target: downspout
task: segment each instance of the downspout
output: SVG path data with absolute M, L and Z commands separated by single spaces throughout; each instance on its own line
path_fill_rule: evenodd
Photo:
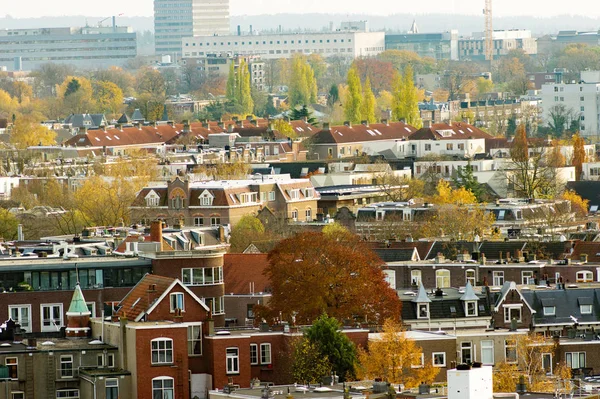
M 80 375 L 78 377 L 92 384 L 93 388 L 93 399 L 97 399 L 96 381 L 96 377 L 95 376 L 93 381 L 84 376 Z

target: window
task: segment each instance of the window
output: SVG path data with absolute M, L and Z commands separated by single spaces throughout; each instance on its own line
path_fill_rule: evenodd
M 49 331 L 59 331 L 63 324 L 63 314 L 62 310 L 63 306 L 62 304 L 41 304 L 42 332 Z
M 467 317 L 477 316 L 477 302 L 473 301 L 469 301 L 465 303 L 465 312 Z
M 118 379 L 116 378 L 106 378 L 105 383 L 106 399 L 119 399 Z
M 411 281 L 412 285 L 416 285 L 417 286 L 421 284 L 422 280 L 422 274 L 421 270 L 411 270 Z
M 417 303 L 418 313 L 418 318 L 421 319 L 425 319 L 429 318 L 429 304 L 427 303 L 419 303 L 418 305 Z
M 268 200 L 271 201 L 275 201 L 275 191 L 270 191 L 268 194 Z
M 8 377 L 11 379 L 18 379 L 18 358 L 11 357 L 7 357 L 5 360 L 5 364 L 8 370 Z
M 176 311 L 176 309 L 181 309 L 179 310 L 184 311 L 184 297 L 183 293 L 173 293 L 171 294 L 170 295 L 170 310 L 172 313 Z
M 198 325 L 192 325 L 188 326 L 187 331 L 188 355 L 202 355 L 202 325 L 200 324 Z
M 258 345 L 256 344 L 250 344 L 250 364 L 253 365 L 257 365 L 258 363 Z
M 453 144 L 449 143 L 447 143 L 447 147 L 446 145 L 448 151 L 452 151 L 453 149 Z
M 246 317 L 249 319 L 254 319 L 254 309 L 253 311 L 254 304 L 247 304 L 247 313 Z
M 67 398 L 76 399 L 80 398 L 80 394 L 78 389 L 61 389 L 56 391 L 56 398 Z
M 205 285 L 218 284 L 223 282 L 223 271 L 222 267 L 216 267 L 212 268 L 198 268 L 182 269 L 182 282 L 186 285 Z
M 114 368 L 115 367 L 114 354 L 108 354 L 107 357 L 107 367 L 112 368 Z
M 152 399 L 174 399 L 174 382 L 173 378 L 169 377 L 157 377 L 152 380 Z
M 425 151 L 431 151 L 431 144 L 425 144 Z
M 507 363 L 517 363 L 517 344 L 516 340 L 510 339 L 512 340 L 505 340 L 505 359 Z
M 289 196 L 291 200 L 295 200 L 299 199 L 299 189 L 293 189 L 288 191 L 289 195 Z
M 239 373 L 239 350 L 236 346 L 232 348 L 226 348 L 226 374 L 235 374 Z
M 203 226 L 204 224 L 204 218 L 202 217 L 194 217 L 194 226 Z
M 389 284 L 391 288 L 395 290 L 396 288 L 396 271 L 394 270 L 383 270 L 384 276 L 385 281 Z
M 522 284 L 526 285 L 530 285 L 535 283 L 534 280 L 533 271 L 522 271 Z
M 159 338 L 151 341 L 151 364 L 168 364 L 173 362 L 173 343 L 172 339 Z
M 544 371 L 548 374 L 552 374 L 553 369 L 552 362 L 552 353 L 542 353 L 542 367 Z
M 212 216 L 211 219 L 211 226 L 216 227 L 221 225 L 221 221 L 220 216 Z
M 496 286 L 502 286 L 504 283 L 504 271 L 493 271 L 493 285 Z
M 583 282 L 593 282 L 593 273 L 590 271 L 580 271 L 576 273 L 576 282 L 580 283 Z
M 200 198 L 200 205 L 203 206 L 212 206 L 213 202 L 213 198 L 212 195 L 204 193 Z
M 544 316 L 554 316 L 555 314 L 555 306 L 544 306 L 543 309 Z
M 271 364 L 271 345 L 270 343 L 260 344 L 261 358 L 261 364 L 265 364 L 266 365 Z
M 517 322 L 521 322 L 521 305 L 505 305 L 504 308 L 504 319 L 506 323 L 510 323 L 513 319 L 517 321 Z
M 298 211 L 299 210 L 296 209 L 292 210 L 291 217 L 293 221 L 297 221 L 298 217 Z
M 481 360 L 482 364 L 487 365 L 493 365 L 494 363 L 494 341 L 492 340 L 482 340 L 481 343 Z
M 584 352 L 567 352 L 569 353 L 565 353 L 565 359 L 567 366 L 573 369 L 577 369 L 586 367 L 586 353 Z
M 461 342 L 461 353 L 460 351 L 461 357 L 461 362 L 464 364 L 468 364 L 473 362 L 472 351 L 472 343 L 470 342 Z
M 466 278 L 466 283 L 470 283 L 474 288 L 476 285 L 476 275 L 475 270 L 469 269 L 470 270 L 466 270 L 465 274 Z
M 21 329 L 25 330 L 26 332 L 30 333 L 32 332 L 31 321 L 30 317 L 31 317 L 31 305 L 17 305 L 15 306 L 9 306 L 9 314 L 11 319 L 16 323 L 20 325 Z
M 73 356 L 71 355 L 63 355 L 65 356 L 60 356 L 60 372 L 61 378 L 72 378 L 73 376 Z
M 450 271 L 446 269 L 441 269 L 436 271 L 436 288 L 449 288 L 450 286 Z
M 13 391 L 12 394 L 11 399 L 25 399 L 25 393 L 21 391 L 19 392 L 17 392 Z
M 584 315 L 592 314 L 592 306 L 593 305 L 589 304 L 582 305 L 584 304 L 580 305 L 580 312 L 583 316 Z
M 210 298 L 206 298 L 202 299 L 203 301 L 209 309 L 211 309 L 213 315 L 223 314 L 225 313 L 224 308 L 224 297 L 218 297 L 216 298 L 212 297 Z
M 310 208 L 307 208 L 305 211 L 305 220 L 308 222 L 312 221 L 312 212 Z
M 446 365 L 446 353 L 444 352 L 436 352 L 432 353 L 432 362 L 435 367 L 445 367 Z

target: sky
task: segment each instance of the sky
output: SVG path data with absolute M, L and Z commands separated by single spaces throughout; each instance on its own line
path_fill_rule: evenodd
M 481 15 L 485 0 L 429 0 L 425 2 L 406 0 L 301 0 L 230 0 L 231 15 L 253 15 L 260 14 L 317 12 L 321 13 L 352 14 L 362 13 L 366 14 L 385 15 L 397 13 L 423 14 L 432 13 L 475 14 Z M 6 14 L 15 18 L 70 15 L 103 16 L 123 14 L 128 17 L 139 16 L 151 16 L 153 12 L 153 0 L 103 0 L 97 3 L 93 0 L 3 0 L 0 15 Z M 600 8 L 595 0 L 572 0 L 565 2 L 558 0 L 494 0 L 494 16 L 532 15 L 543 17 L 566 14 L 583 15 L 593 17 L 600 17 Z

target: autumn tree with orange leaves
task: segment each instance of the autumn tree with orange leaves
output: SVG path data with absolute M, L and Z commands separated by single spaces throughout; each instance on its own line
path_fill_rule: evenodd
M 343 323 L 363 322 L 382 324 L 385 319 L 399 320 L 401 305 L 396 293 L 385 280 L 381 267 L 382 261 L 355 236 L 347 235 L 340 237 L 311 232 L 304 232 L 282 241 L 268 254 L 269 265 L 265 271 L 271 283 L 272 295 L 268 305 L 259 307 L 256 311 L 259 318 L 269 321 L 281 320 L 299 324 L 309 324 L 320 316 L 325 313 Z

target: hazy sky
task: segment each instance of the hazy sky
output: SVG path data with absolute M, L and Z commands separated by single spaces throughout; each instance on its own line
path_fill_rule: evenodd
M 281 13 L 285 12 L 354 13 L 364 13 L 382 15 L 397 13 L 444 13 L 481 14 L 485 0 L 433 0 L 423 1 L 401 0 L 237 0 L 230 0 L 232 15 Z M 16 17 L 31 17 L 69 15 L 104 16 L 123 14 L 127 16 L 150 16 L 153 12 L 153 0 L 147 0 L 2 0 L 3 6 L 0 15 L 7 14 Z M 534 15 L 543 17 L 561 14 L 572 14 L 599 17 L 600 8 L 595 0 L 570 0 L 566 2 L 557 0 L 494 0 L 494 13 L 498 16 L 523 15 Z M 301 4 L 302 8 L 297 7 Z

